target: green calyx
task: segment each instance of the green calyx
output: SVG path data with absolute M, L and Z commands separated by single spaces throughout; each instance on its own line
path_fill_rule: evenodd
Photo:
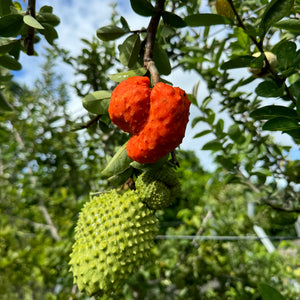
M 180 192 L 180 184 L 176 173 L 174 169 L 167 165 L 165 165 L 160 168 L 148 170 L 142 174 L 138 177 L 135 183 L 136 189 L 139 194 L 141 201 L 145 203 L 150 209 L 157 210 L 162 209 L 169 206 L 173 203 L 177 196 Z
M 154 239 L 157 233 L 157 220 L 152 212 L 140 201 L 139 196 L 135 191 L 127 191 L 123 195 L 119 195 L 115 189 L 108 193 L 92 198 L 90 202 L 86 203 L 81 212 L 79 218 L 75 232 L 75 241 L 71 255 L 70 265 L 74 276 L 74 281 L 78 286 L 79 290 L 84 291 L 90 296 L 95 295 L 100 296 L 104 294 L 108 295 L 116 293 L 120 290 L 126 281 L 136 270 L 140 266 L 149 260 Z

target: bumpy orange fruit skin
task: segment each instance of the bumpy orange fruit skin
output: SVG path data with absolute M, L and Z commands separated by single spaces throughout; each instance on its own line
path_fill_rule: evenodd
M 186 126 L 188 122 L 190 102 L 187 96 L 183 90 L 177 87 L 174 88 L 164 83 L 158 82 L 153 88 L 150 97 L 150 107 L 149 116 L 145 125 L 142 130 L 130 138 L 126 147 L 128 156 L 132 159 L 140 163 L 153 163 L 155 162 L 173 150 L 181 143 L 185 133 Z
M 148 77 L 136 76 L 127 79 L 119 83 L 117 87 L 113 90 L 108 111 L 112 122 L 124 131 L 133 134 L 137 134 L 142 128 L 144 126 L 149 114 L 150 104 L 150 95 L 151 91 L 150 86 L 150 81 Z

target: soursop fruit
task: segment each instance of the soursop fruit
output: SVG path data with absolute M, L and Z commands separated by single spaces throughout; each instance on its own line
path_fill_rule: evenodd
M 125 282 L 137 269 L 151 258 L 151 251 L 154 239 L 157 233 L 157 220 L 152 211 L 147 208 L 140 200 L 138 194 L 134 191 L 128 191 L 121 195 L 116 192 L 116 190 L 113 190 L 108 193 L 93 197 L 90 202 L 86 203 L 79 215 L 77 226 L 75 230 L 75 241 L 71 255 L 70 265 L 74 276 L 74 281 L 78 286 L 79 290 L 84 291 L 90 296 L 96 296 L 109 295 L 118 292 Z
M 137 179 L 135 183 L 136 189 L 140 196 L 141 201 L 145 203 L 150 209 L 157 210 L 167 207 L 172 204 L 180 192 L 180 183 L 177 176 L 176 172 L 171 166 L 167 165 L 163 165 L 160 169 L 152 169 L 148 170 L 140 175 Z

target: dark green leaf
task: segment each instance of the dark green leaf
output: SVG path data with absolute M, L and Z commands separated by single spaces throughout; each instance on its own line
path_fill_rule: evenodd
M 237 141 L 240 139 L 241 135 L 242 134 L 240 129 L 238 125 L 239 124 L 234 124 L 230 126 L 228 130 L 228 134 L 231 139 L 236 142 Z
M 126 38 L 126 39 L 122 44 L 118 46 L 118 48 L 120 52 L 120 59 L 121 63 L 125 66 L 127 66 L 130 68 L 134 66 L 137 61 L 141 46 L 141 42 L 138 34 L 133 34 Z
M 23 18 L 24 23 L 31 27 L 32 27 L 36 29 L 44 29 L 44 28 L 35 18 L 30 15 L 25 15 Z
M 232 24 L 232 20 L 223 16 L 215 14 L 211 14 L 204 13 L 200 14 L 196 14 L 190 15 L 184 18 L 184 20 L 187 24 L 188 25 L 192 27 L 203 26 L 207 26 L 223 24 Z
M 102 176 L 108 177 L 119 174 L 123 172 L 130 167 L 130 164 L 132 161 L 127 155 L 126 147 L 127 143 L 125 143 L 116 153 L 102 172 Z
M 272 81 L 263 81 L 256 87 L 255 92 L 256 92 L 258 96 L 267 97 L 278 97 L 282 96 L 283 92 L 283 87 L 278 87 L 276 83 Z
M 107 113 L 107 110 L 109 105 L 111 93 L 110 91 L 97 91 L 90 94 L 83 98 L 82 102 L 85 109 L 94 114 L 100 115 L 103 114 Z
M 126 20 L 123 16 L 121 16 L 120 21 L 122 25 L 122 28 L 126 31 L 130 31 L 130 28 L 127 21 Z
M 129 167 L 123 172 L 119 174 L 111 176 L 106 180 L 110 183 L 109 184 L 117 187 L 123 184 L 132 176 L 133 172 L 133 168 L 131 167 Z
M 275 27 L 282 29 L 288 30 L 288 31 L 296 33 L 300 33 L 300 20 L 298 19 L 285 19 L 287 20 L 283 20 L 274 24 L 274 28 Z
M 212 140 L 205 144 L 202 148 L 202 150 L 207 150 L 218 151 L 223 149 L 223 147 L 221 143 L 217 140 Z
M 197 98 L 192 94 L 187 94 L 188 98 L 189 98 L 190 102 L 196 106 L 198 105 L 197 100 Z
M 201 116 L 197 117 L 196 117 L 192 120 L 191 127 L 194 128 L 197 123 L 201 121 L 205 121 L 205 118 Z
M 37 20 L 42 23 L 46 23 L 52 25 L 52 26 L 56 26 L 59 25 L 60 21 L 59 17 L 51 13 L 39 13 L 37 16 Z
M 270 27 L 280 20 L 284 17 L 290 14 L 291 8 L 293 7 L 294 1 L 295 0 L 272 0 L 267 6 L 265 9 L 261 22 L 259 26 L 262 32 L 262 37 L 263 37 Z
M 162 15 L 163 20 L 165 24 L 167 24 L 176 28 L 180 28 L 188 26 L 187 25 L 186 23 L 182 18 L 175 14 L 170 12 L 164 11 Z
M 290 41 L 286 41 L 278 46 L 276 53 L 278 65 L 281 68 L 285 70 L 286 69 L 291 66 L 293 66 L 295 57 L 296 57 L 296 49 L 297 47 L 295 43 Z
M 11 111 L 13 110 L 12 106 L 8 103 L 5 97 L 1 91 L 0 92 L 0 110 Z
M 169 154 L 166 155 L 154 163 L 148 163 L 142 164 L 135 161 L 133 161 L 129 164 L 134 168 L 139 170 L 143 170 L 146 171 L 148 169 L 155 169 L 160 168 L 163 164 L 167 162 L 169 158 Z
M 110 25 L 99 28 L 97 31 L 97 37 L 102 40 L 105 41 L 115 40 L 115 39 L 119 38 L 129 32 L 130 31 L 127 31 L 114 25 Z
M 0 36 L 3 37 L 12 37 L 17 35 L 22 26 L 23 22 L 23 17 L 20 15 L 15 14 L 13 15 L 7 15 L 0 18 Z
M 220 155 L 216 157 L 217 162 L 219 162 L 223 167 L 229 171 L 232 171 L 234 169 L 235 165 L 232 161 L 231 158 L 225 157 L 222 155 Z
M 264 300 L 285 300 L 285 299 L 276 289 L 269 285 L 264 283 L 260 283 L 259 285 L 258 283 L 258 290 L 261 295 L 263 299 Z
M 53 10 L 54 9 L 50 6 L 44 5 L 46 6 L 42 6 L 40 9 L 39 13 L 48 13 L 52 14 Z
M 198 138 L 208 134 L 212 132 L 212 130 L 205 130 L 203 131 L 198 133 L 193 136 L 193 138 Z
M 164 24 L 162 27 L 161 32 L 161 37 L 165 39 L 170 37 L 174 35 L 176 32 L 173 27 L 172 27 L 168 25 Z
M 151 1 L 145 0 L 130 0 L 130 3 L 133 10 L 138 14 L 144 16 L 151 16 L 155 13 L 155 9 L 150 2 Z
M 253 56 L 240 56 L 235 58 L 234 58 L 226 62 L 225 62 L 221 65 L 221 69 L 225 70 L 229 69 L 240 68 L 249 67 L 253 61 L 254 60 Z
M 296 129 L 288 130 L 287 131 L 283 131 L 283 133 L 285 133 L 289 134 L 292 138 L 296 140 L 300 140 L 300 128 Z
M 159 44 L 155 43 L 154 49 L 154 53 L 153 58 L 155 62 L 157 68 L 160 74 L 167 75 L 169 75 L 171 72 L 171 67 L 168 54 L 167 53 Z
M 47 41 L 50 45 L 53 45 L 53 41 L 58 38 L 58 34 L 56 30 L 53 26 L 46 23 L 42 25 L 44 26 L 44 28 L 41 32 L 45 37 Z
M 283 131 L 295 129 L 300 129 L 300 126 L 298 122 L 292 119 L 283 117 L 276 117 L 267 121 L 263 126 L 263 130 L 276 131 Z
M 17 44 L 15 43 L 19 43 L 19 41 L 18 40 L 14 40 L 12 41 L 8 39 L 0 39 L 0 54 L 3 54 L 8 52 Z
M 255 119 L 260 120 L 269 119 L 275 117 L 276 117 L 297 118 L 297 114 L 295 110 L 291 108 L 283 106 L 269 105 L 270 106 L 265 106 L 255 110 L 250 113 L 250 116 Z
M 14 5 L 13 4 L 11 0 L 0 0 L 0 16 L 8 15 L 10 12 L 10 6 Z
M 22 67 L 22 66 L 17 60 L 12 57 L 8 55 L 4 54 L 5 55 L 0 56 L 0 65 L 8 69 L 12 70 L 16 70 L 16 71 L 21 69 Z
M 112 81 L 116 82 L 120 82 L 130 77 L 137 76 L 144 76 L 146 74 L 147 70 L 144 68 L 141 68 L 137 69 L 124 72 L 121 72 L 116 74 L 108 75 L 108 76 Z

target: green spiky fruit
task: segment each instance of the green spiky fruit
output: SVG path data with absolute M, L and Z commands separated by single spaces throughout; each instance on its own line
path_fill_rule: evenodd
M 74 276 L 74 281 L 78 286 L 79 290 L 84 291 L 89 295 L 95 295 L 100 296 L 104 294 L 110 294 L 117 293 L 119 289 L 123 286 L 125 282 L 136 270 L 141 265 L 149 260 L 154 239 L 157 233 L 157 220 L 152 211 L 147 208 L 139 199 L 139 197 L 135 191 L 128 191 L 120 196 L 114 189 L 108 193 L 95 197 L 82 208 L 75 232 L 75 241 L 71 255 L 70 265 Z
M 138 177 L 135 183 L 136 188 L 139 194 L 142 201 L 147 204 L 148 207 L 152 209 L 157 210 L 167 207 L 173 203 L 176 197 L 180 192 L 180 184 L 175 171 L 173 168 L 167 165 L 163 165 L 160 169 L 151 169 L 145 172 Z

